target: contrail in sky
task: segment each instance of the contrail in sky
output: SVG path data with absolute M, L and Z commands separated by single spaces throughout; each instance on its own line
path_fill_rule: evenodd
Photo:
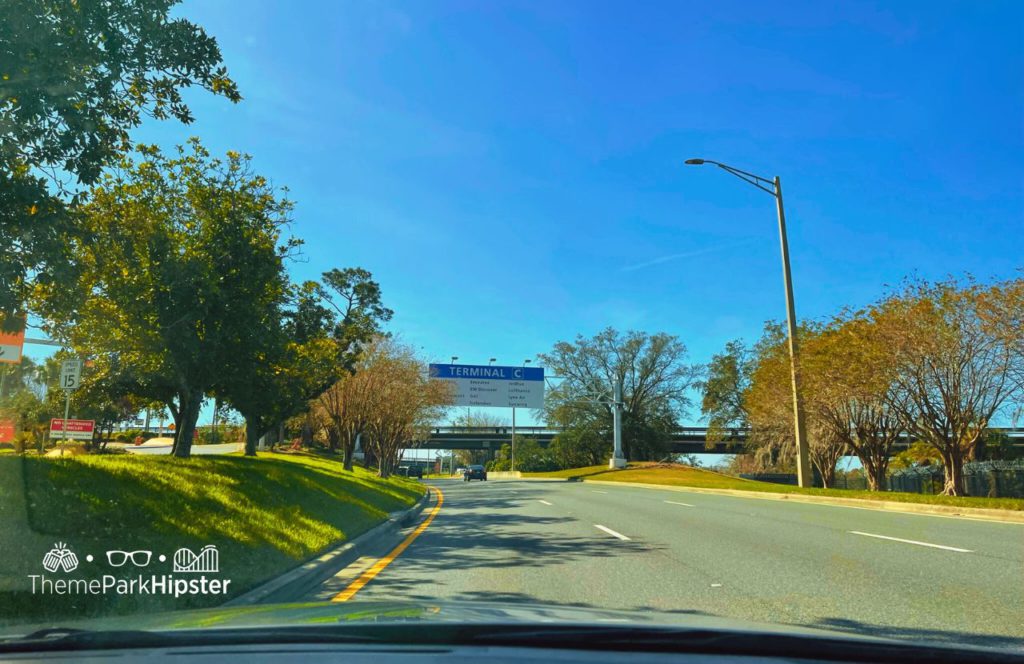
M 694 257 L 747 245 L 754 243 L 756 240 L 752 238 L 743 241 L 727 244 L 703 248 L 692 251 L 673 254 L 663 256 L 647 261 L 633 265 L 621 268 L 619 272 L 626 272 L 638 270 L 678 259 Z

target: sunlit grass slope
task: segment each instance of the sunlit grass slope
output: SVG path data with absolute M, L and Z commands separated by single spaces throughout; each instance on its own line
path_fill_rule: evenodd
M 258 458 L 201 456 L 186 460 L 169 457 L 123 455 L 85 456 L 62 459 L 4 457 L 0 464 L 23 463 L 23 480 L 30 531 L 67 544 L 84 563 L 69 578 L 98 578 L 100 574 L 171 573 L 170 560 L 180 546 L 197 551 L 209 543 L 218 546 L 220 561 L 219 578 L 231 579 L 232 596 L 277 575 L 330 546 L 354 538 L 385 519 L 388 513 L 411 506 L 421 497 L 426 488 L 414 480 L 399 478 L 382 480 L 360 467 L 348 473 L 337 460 L 309 455 L 261 454 Z M 8 593 L 5 588 L 0 615 L 74 615 L 192 607 L 222 603 L 226 598 L 187 598 L 126 597 L 45 599 L 25 593 Z M 146 570 L 110 569 L 104 560 L 107 549 L 153 551 L 153 561 Z M 40 563 L 45 551 L 23 549 L 33 573 L 43 573 Z M 102 563 L 84 564 L 85 555 L 91 554 Z M 167 555 L 167 563 L 157 564 L 159 554 Z

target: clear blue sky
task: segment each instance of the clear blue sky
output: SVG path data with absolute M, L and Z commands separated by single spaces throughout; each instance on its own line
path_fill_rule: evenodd
M 292 266 L 296 278 L 312 278 L 331 267 L 360 265 L 374 272 L 395 315 L 391 328 L 434 360 L 521 362 L 563 340 L 611 326 L 677 334 L 701 363 L 733 337 L 756 338 L 765 320 L 784 315 L 774 203 L 771 197 L 711 167 L 683 167 L 687 157 L 713 158 L 760 174 L 782 176 L 788 216 L 797 310 L 801 317 L 824 318 L 845 305 L 865 305 L 909 273 L 931 278 L 970 272 L 983 279 L 1011 276 L 1024 262 L 1024 2 L 775 3 L 755 2 L 270 2 L 186 2 L 177 10 L 214 34 L 245 99 L 237 105 L 199 93 L 188 95 L 198 121 L 191 126 L 150 121 L 134 136 L 169 146 L 197 133 L 213 150 L 241 149 L 297 202 L 293 232 L 306 240 L 305 261 Z

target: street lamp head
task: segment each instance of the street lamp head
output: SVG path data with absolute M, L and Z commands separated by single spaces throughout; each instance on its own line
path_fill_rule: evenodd
M 493 364 L 496 360 L 496 358 L 492 357 L 493 358 L 489 358 L 489 363 Z
M 458 356 L 451 356 L 451 363 L 453 364 L 459 359 Z
M 705 160 L 697 158 L 693 158 L 691 159 L 687 159 L 685 162 L 686 165 L 703 165 L 705 162 Z
M 529 364 L 533 361 L 530 359 L 525 359 L 524 362 L 524 366 L 525 364 Z

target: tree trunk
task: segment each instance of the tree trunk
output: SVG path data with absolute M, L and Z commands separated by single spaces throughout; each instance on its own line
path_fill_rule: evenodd
M 340 445 L 340 433 L 334 423 L 327 426 L 327 434 L 328 450 L 332 452 L 336 452 Z
M 882 466 L 874 460 L 870 460 L 866 463 L 862 460 L 868 485 L 870 491 L 886 491 L 886 466 Z
M 944 488 L 942 494 L 952 496 L 962 496 L 966 495 L 966 491 L 963 470 L 964 459 L 962 452 L 958 446 L 942 453 L 944 469 Z
M 353 437 L 349 440 L 345 440 L 343 446 L 343 466 L 346 471 L 352 471 L 353 467 L 354 455 L 357 437 Z
M 245 417 L 246 427 L 246 433 L 244 455 L 251 457 L 257 456 L 256 451 L 259 439 L 262 432 L 259 421 L 255 418 Z
M 180 414 L 180 424 L 176 426 L 175 442 L 172 451 L 172 455 L 181 458 L 189 458 L 192 444 L 203 396 L 200 390 L 180 394 L 181 409 Z
M 823 488 L 833 488 L 835 483 L 835 466 L 825 467 L 821 473 Z

